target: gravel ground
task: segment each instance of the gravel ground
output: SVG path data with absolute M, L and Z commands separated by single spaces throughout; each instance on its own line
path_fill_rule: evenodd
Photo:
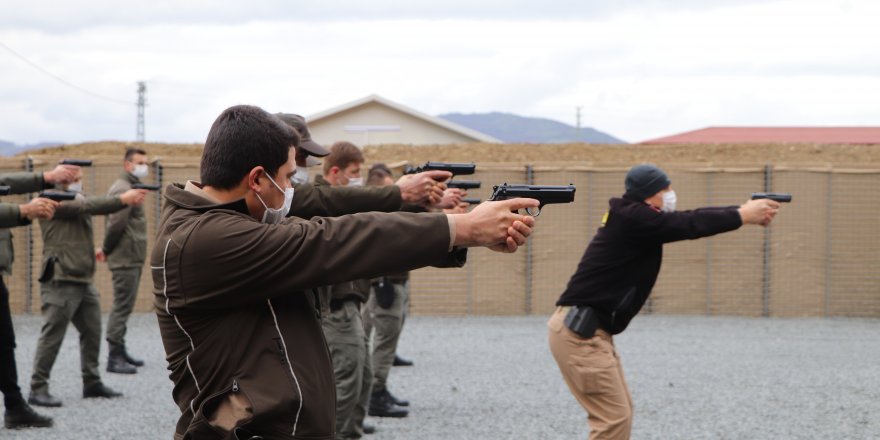
M 880 320 L 846 319 L 768 319 L 686 316 L 639 316 L 624 334 L 616 339 L 636 407 L 633 439 L 877 439 L 880 433 Z M 440 318 L 414 317 L 408 320 L 398 353 L 417 362 L 414 367 L 394 367 L 389 380 L 392 392 L 413 402 L 408 419 L 367 419 L 379 429 L 370 439 L 586 439 L 586 417 L 565 386 L 546 345 L 545 317 Z M 52 374 L 51 392 L 65 402 L 63 408 L 38 410 L 55 418 L 55 429 L 0 430 L 3 439 L 67 439 L 72 438 L 139 439 L 170 438 L 178 412 L 173 403 L 155 318 L 151 313 L 132 316 L 129 340 L 133 351 L 148 361 L 134 377 L 103 372 L 106 350 L 102 354 L 102 370 L 105 383 L 126 393 L 124 399 L 81 399 L 77 331 L 70 329 Z M 17 316 L 19 383 L 27 390 L 35 344 L 41 323 L 39 316 Z

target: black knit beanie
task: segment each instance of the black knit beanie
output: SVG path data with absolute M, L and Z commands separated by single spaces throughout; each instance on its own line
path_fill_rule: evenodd
M 632 167 L 626 175 L 625 183 L 626 193 L 635 197 L 642 199 L 646 199 L 653 196 L 663 189 L 671 185 L 671 181 L 665 172 L 653 164 L 643 164 Z

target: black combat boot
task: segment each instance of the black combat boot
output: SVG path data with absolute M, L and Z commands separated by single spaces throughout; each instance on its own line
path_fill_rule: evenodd
M 123 343 L 122 348 L 122 352 L 125 359 L 128 363 L 136 367 L 141 367 L 145 364 L 143 360 L 141 359 L 135 358 L 130 355 L 127 351 L 127 349 Z
M 30 395 L 27 402 L 28 404 L 33 405 L 47 407 L 58 407 L 62 406 L 62 402 L 58 399 L 48 393 L 48 390 L 43 390 L 41 391 L 31 391 Z
M 387 386 L 384 391 L 387 396 L 387 397 L 391 402 L 400 407 L 408 407 L 409 405 L 409 401 L 402 399 L 400 399 L 395 396 L 388 391 Z
M 375 417 L 383 417 L 402 418 L 408 416 L 408 411 L 395 405 L 389 398 L 389 394 L 383 388 L 383 390 L 372 391 L 369 408 L 368 415 Z
M 123 394 L 112 389 L 108 387 L 101 382 L 97 382 L 87 386 L 84 386 L 83 393 L 83 398 L 112 398 L 121 397 Z
M 4 426 L 8 429 L 17 429 L 31 427 L 50 427 L 54 424 L 52 418 L 38 414 L 26 403 L 22 400 L 20 403 L 6 408 L 4 419 Z
M 403 358 L 399 357 L 396 353 L 392 364 L 394 366 L 413 366 L 413 361 Z
M 124 346 L 122 345 L 110 343 L 110 346 L 106 370 L 109 372 L 123 374 L 134 374 L 138 372 L 135 366 L 131 364 L 126 360 Z

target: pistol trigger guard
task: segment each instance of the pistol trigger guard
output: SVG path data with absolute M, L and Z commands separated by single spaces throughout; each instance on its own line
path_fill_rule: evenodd
M 530 207 L 525 208 L 525 210 L 529 215 L 533 217 L 537 217 L 540 215 L 541 211 L 541 207 L 540 206 L 536 208 L 529 208 Z M 534 209 L 534 213 L 532 210 Z

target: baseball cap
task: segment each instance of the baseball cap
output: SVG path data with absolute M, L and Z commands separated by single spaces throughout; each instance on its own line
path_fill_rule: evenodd
M 329 155 L 329 151 L 318 143 L 312 140 L 304 117 L 296 114 L 286 113 L 276 113 L 275 116 L 282 120 L 282 121 L 296 130 L 300 136 L 301 140 L 300 147 L 302 148 L 312 156 L 323 157 Z

